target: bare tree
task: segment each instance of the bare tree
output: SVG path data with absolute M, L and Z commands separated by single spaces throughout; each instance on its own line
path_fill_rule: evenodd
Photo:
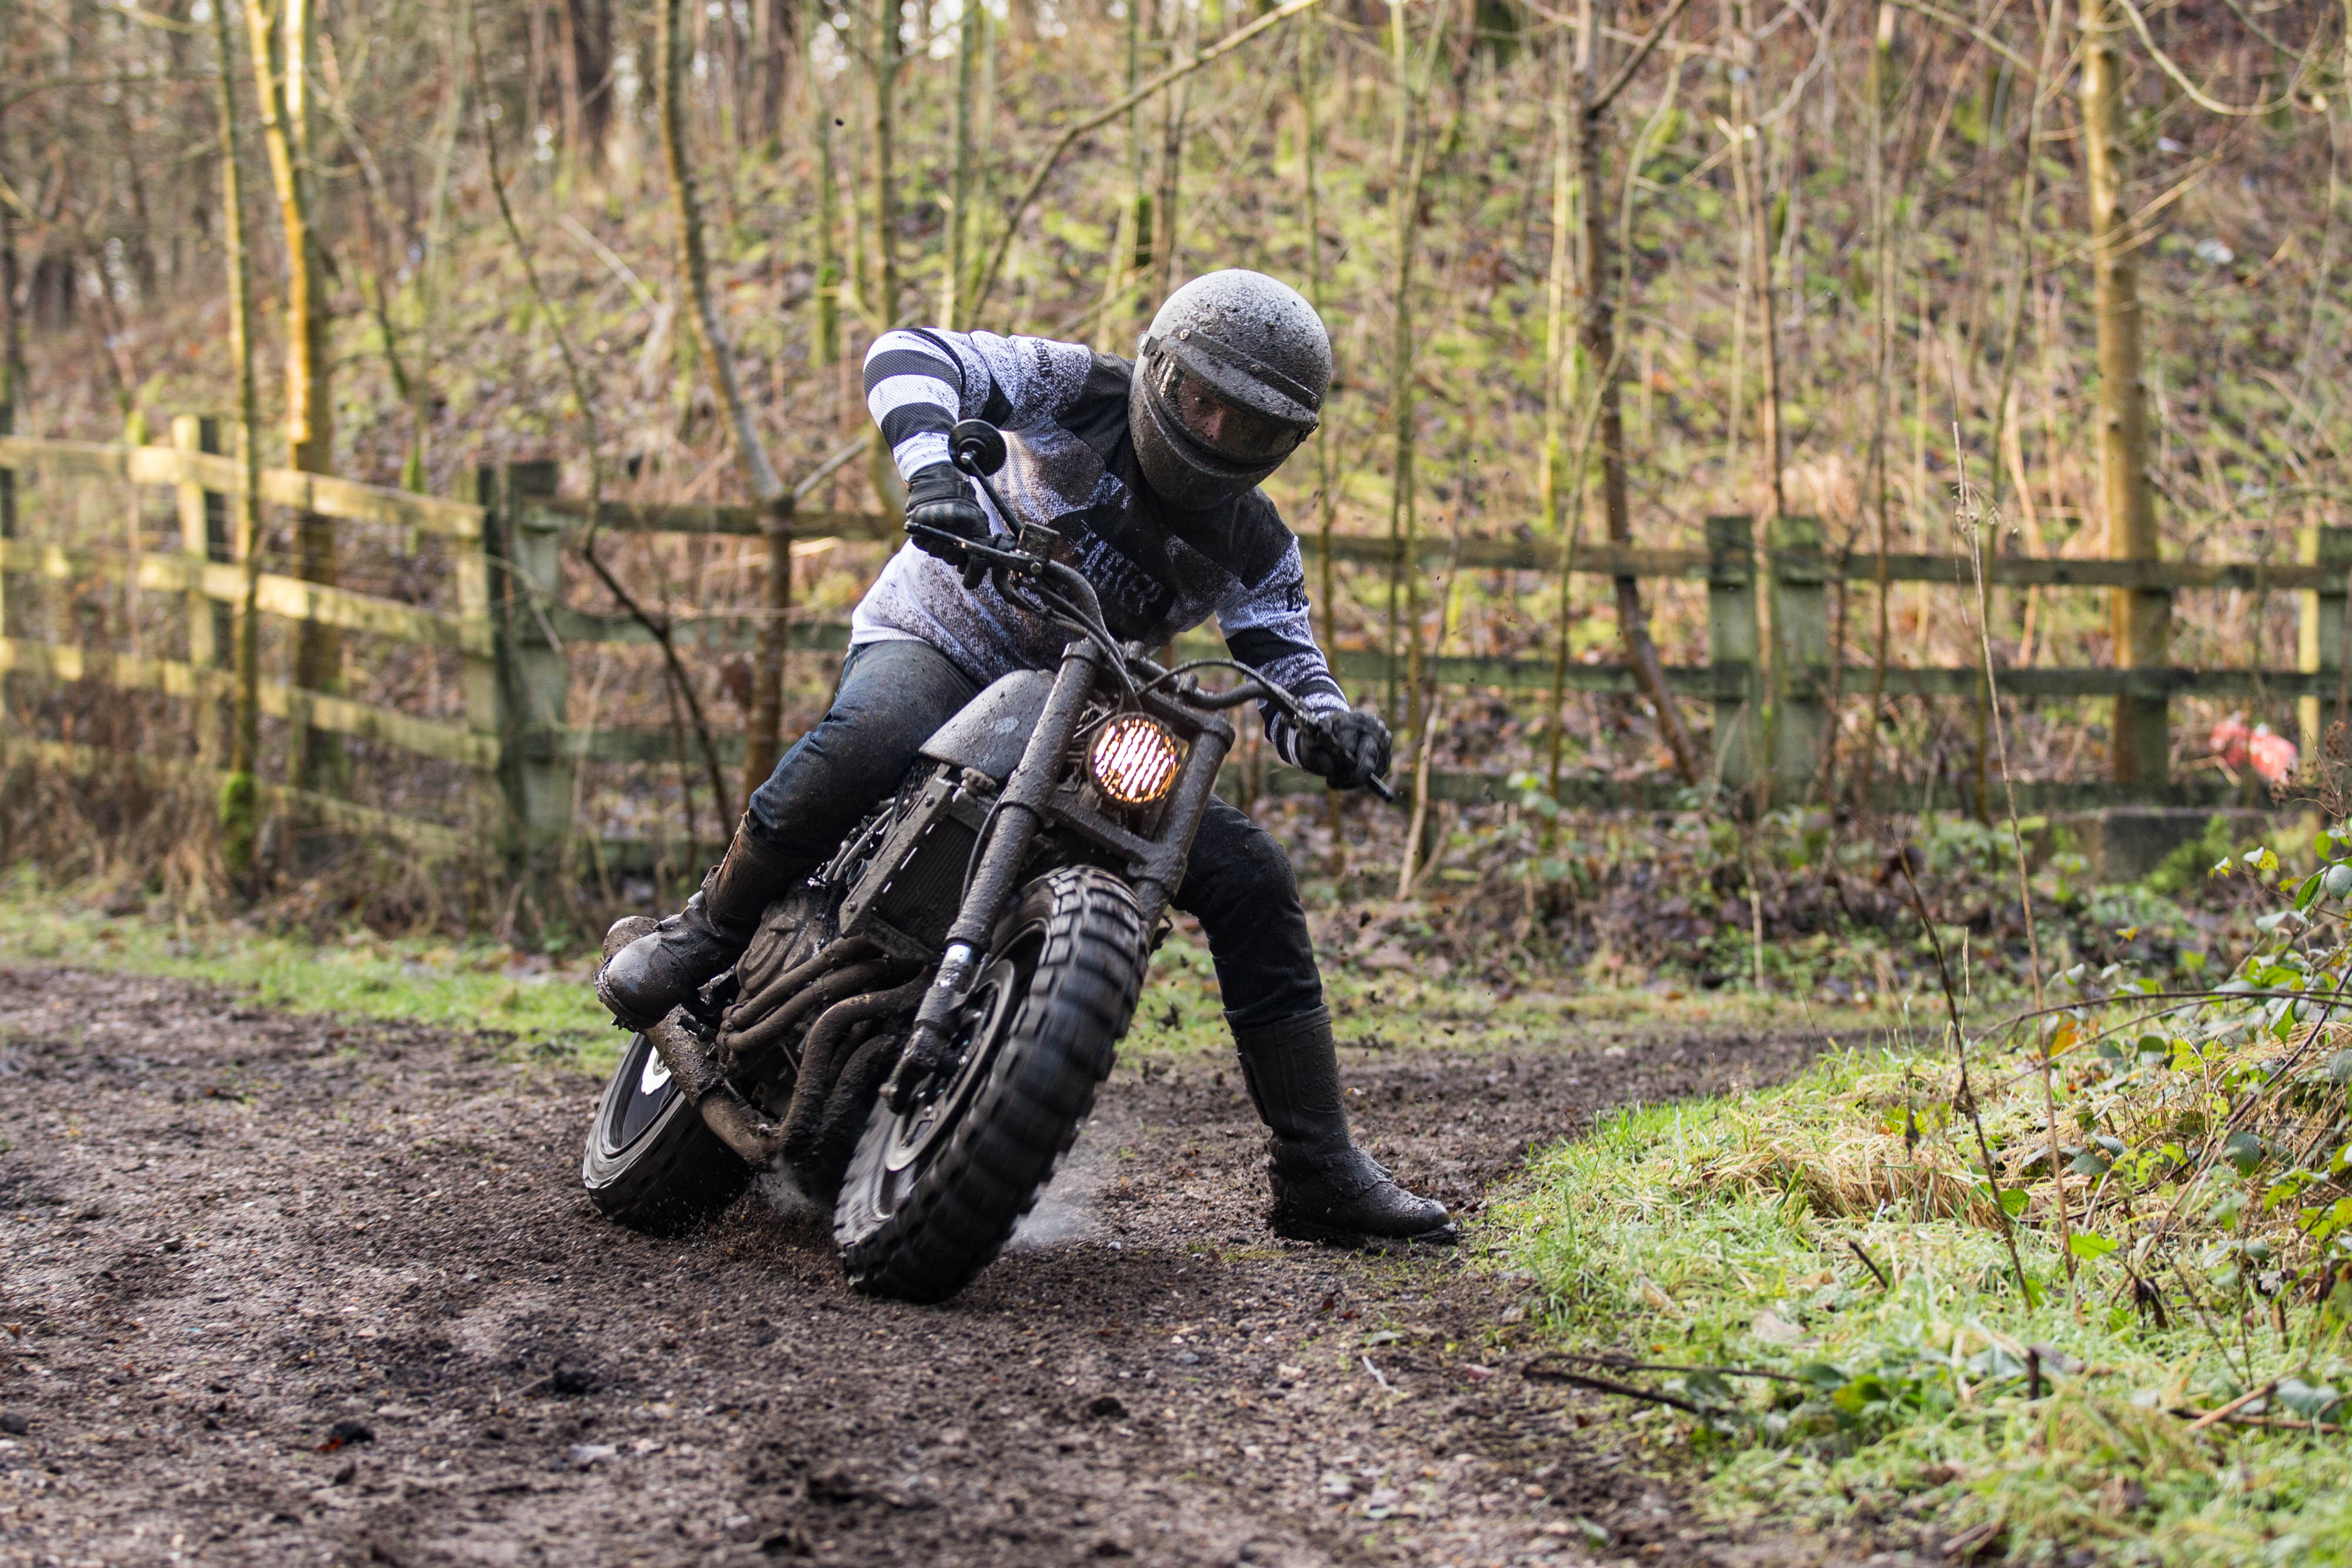
M 663 0 L 660 15 L 658 75 L 662 141 L 670 182 L 680 273 L 691 298 L 692 318 L 708 371 L 719 394 L 749 487 L 761 509 L 767 549 L 766 583 L 746 734 L 746 800 L 772 769 L 780 753 L 783 668 L 786 653 L 791 588 L 792 499 L 764 448 L 742 392 L 732 346 L 716 301 L 681 103 L 686 63 L 679 0 Z
M 332 473 L 333 414 L 331 315 L 325 297 L 327 262 L 315 219 L 319 204 L 310 136 L 310 63 L 316 57 L 317 11 L 312 0 L 281 0 L 274 12 L 269 0 L 245 0 L 255 82 L 286 251 L 286 413 L 289 467 L 313 475 Z M 341 685 L 341 642 L 334 627 L 307 619 L 297 629 L 295 684 L 310 691 L 335 692 Z M 335 528 L 331 519 L 307 512 L 296 521 L 297 572 L 305 580 L 332 587 L 338 580 Z M 294 776 L 300 788 L 314 789 L 340 777 L 342 758 L 338 736 L 306 725 L 298 734 Z
M 257 759 L 259 747 L 258 586 L 262 556 L 259 511 L 258 404 L 252 350 L 252 297 L 242 204 L 234 54 L 226 5 L 215 4 L 212 16 L 218 74 L 215 94 L 220 157 L 224 250 L 231 354 L 237 397 L 236 448 L 242 480 L 235 497 L 234 550 L 243 568 L 243 594 L 236 624 L 233 664 L 235 683 L 228 774 L 218 800 L 224 859 L 233 874 L 251 876 L 257 830 Z
M 2111 559 L 2151 561 L 2158 555 L 2156 517 L 2147 472 L 2148 425 L 2136 253 L 2139 241 L 2128 205 L 2129 156 L 2121 35 L 2127 25 L 2116 0 L 2085 0 L 2081 16 L 2084 47 L 2081 82 L 2097 353 L 2100 472 Z M 2116 697 L 2111 755 L 2112 776 L 2119 782 L 2161 784 L 2168 775 L 2165 701 L 2126 695 Z M 2168 639 L 2169 596 L 2159 591 L 2116 589 L 2110 602 L 2116 665 L 2125 669 L 2164 664 Z

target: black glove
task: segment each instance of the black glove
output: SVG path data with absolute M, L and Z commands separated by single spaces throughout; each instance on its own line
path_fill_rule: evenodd
M 1327 779 L 1333 788 L 1346 789 L 1360 788 L 1387 772 L 1391 761 L 1391 736 L 1384 722 L 1376 715 L 1352 710 L 1331 715 L 1302 731 L 1298 747 L 1300 766 Z
M 961 539 L 982 542 L 992 537 L 987 517 L 972 492 L 970 480 L 950 463 L 941 462 L 922 469 L 908 483 L 904 523 L 911 529 L 918 526 L 940 530 Z M 919 549 L 952 565 L 963 564 L 963 551 L 940 539 L 916 535 L 913 540 Z

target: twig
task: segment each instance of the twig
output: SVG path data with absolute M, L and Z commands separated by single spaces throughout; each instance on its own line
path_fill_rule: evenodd
M 1952 1031 L 1960 1079 L 1958 1099 L 1973 1129 L 2006 1248 L 2021 1292 L 2030 1305 L 2035 1291 L 2023 1269 L 2011 1217 L 2002 1198 L 2002 1190 L 1969 1081 L 1966 1038 L 1945 947 L 1910 869 L 1910 854 L 1903 852 L 1897 858 L 1906 885 L 1910 889 L 1916 911 L 1929 939 Z
M 1849 1239 L 1846 1244 L 1858 1259 L 1877 1281 L 1882 1290 L 1891 1290 L 1891 1282 L 1888 1277 L 1856 1241 Z
M 1523 1376 L 1567 1383 L 1574 1386 L 1667 1406 L 1705 1418 L 1711 1413 L 1695 1403 L 1660 1391 L 1644 1389 L 1601 1378 L 1554 1368 L 1537 1369 L 1532 1367 L 1521 1373 Z
M 2193 1431 L 2204 1429 L 2225 1420 L 2252 1403 L 2268 1399 L 2279 1385 L 2274 1379 L 2200 1416 L 2191 1423 L 2189 1429 Z
M 1548 1358 L 1539 1359 L 1522 1371 L 1521 1376 L 1541 1379 L 1554 1375 L 1555 1370 L 1543 1365 L 1543 1359 L 1579 1361 L 1624 1371 L 1653 1371 L 1683 1374 L 1711 1374 L 1726 1376 L 1748 1377 L 1797 1384 L 1805 1381 L 1793 1375 L 1769 1369 L 1643 1363 L 1617 1355 L 1557 1352 Z
M 1990 598 L 1985 557 L 1989 546 L 1983 517 L 1976 509 L 1957 416 L 1952 423 L 1953 449 L 1958 483 L 1958 515 L 1974 580 L 1978 635 L 1982 663 L 1986 707 L 2000 769 L 2022 918 L 2029 948 L 2030 975 L 2037 1008 L 2045 1000 L 2028 862 L 2021 835 L 2013 775 L 2007 756 L 1997 678 L 1997 662 L 1990 630 Z M 2065 1271 L 2069 1301 L 2079 1321 L 2080 1306 L 2076 1292 L 2076 1260 L 2073 1252 L 2062 1167 L 2051 1054 L 2046 1045 L 2039 1051 L 2045 1114 L 2045 1132 L 2053 1182 L 2057 1244 Z M 1997 410 L 1997 421 L 2006 415 Z
M 1392 1391 L 1392 1386 L 1371 1360 L 1369 1354 L 1360 1354 L 1360 1360 L 1367 1371 L 1382 1389 Z

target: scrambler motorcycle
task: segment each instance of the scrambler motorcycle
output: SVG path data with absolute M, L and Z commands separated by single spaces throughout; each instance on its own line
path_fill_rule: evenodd
M 1222 658 L 1164 667 L 1108 633 L 1094 589 L 1056 556 L 1056 532 L 1025 524 L 984 544 L 910 525 L 961 555 L 967 590 L 990 578 L 1001 594 L 1072 633 L 1055 671 L 1020 671 L 997 681 L 929 738 L 897 793 L 849 833 L 829 862 L 768 908 L 739 962 L 652 1030 L 635 1036 L 604 1092 L 586 1140 L 582 1179 L 601 1210 L 634 1228 L 673 1235 L 713 1217 L 772 1166 L 833 1213 L 835 1241 L 856 1289 L 921 1302 L 951 1297 L 994 1259 L 1071 1146 L 1115 1058 L 1234 731 L 1220 714 L 1251 702 L 1271 701 L 1304 728 L 1320 722 L 1258 670 Z M 1000 432 L 969 420 L 950 433 L 952 459 L 1012 517 L 988 482 L 1007 456 Z M 654 925 L 640 915 L 617 923 L 604 944 L 607 957 Z M 1203 690 L 1197 671 L 1239 671 L 1239 685 Z

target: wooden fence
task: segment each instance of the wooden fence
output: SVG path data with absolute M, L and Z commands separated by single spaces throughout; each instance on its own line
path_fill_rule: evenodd
M 404 529 L 446 553 L 443 608 L 268 573 L 258 580 L 261 614 L 454 655 L 464 670 L 459 712 L 412 713 L 272 680 L 261 685 L 263 712 L 294 726 L 353 737 L 451 767 L 469 783 L 454 823 L 274 786 L 272 795 L 332 827 L 386 833 L 435 852 L 529 849 L 572 834 L 578 765 L 667 760 L 677 746 L 673 730 L 572 725 L 568 645 L 650 641 L 636 621 L 565 604 L 562 547 L 590 524 L 586 503 L 557 496 L 553 464 L 524 463 L 478 470 L 463 497 L 446 499 L 275 469 L 261 476 L 264 503 L 340 522 Z M 210 421 L 174 420 L 171 445 L 128 447 L 0 436 L 0 672 L 22 680 L 89 684 L 216 706 L 230 692 L 230 607 L 244 597 L 244 566 L 233 559 L 226 500 L 242 481 Z M 1706 596 L 1708 664 L 1665 670 L 1670 690 L 1712 706 L 1715 773 L 1727 787 L 1769 778 L 1779 800 L 1802 795 L 1818 775 L 1835 703 L 1872 690 L 1872 665 L 1832 666 L 1832 581 L 1938 583 L 1974 591 L 1965 558 L 1828 553 L 1814 520 L 1783 517 L 1759 554 L 1748 517 L 1715 517 L 1698 550 L 1582 545 L 1570 565 L 1579 575 L 1703 581 Z M 2166 594 L 2203 588 L 2300 595 L 2299 668 L 2027 668 L 1996 672 L 2003 695 L 2025 697 L 2138 696 L 2159 714 L 2173 696 L 2298 699 L 2307 755 L 2341 695 L 2352 528 L 2309 528 L 2294 564 L 2079 560 L 1993 556 L 1984 565 L 1992 584 Z M 17 501 L 27 485 L 62 482 L 170 490 L 176 497 L 180 548 L 162 551 L 20 535 Z M 183 603 L 184 658 L 88 643 L 54 623 L 44 636 L 17 612 L 31 587 L 100 579 Z M 1632 694 L 1635 683 L 1622 664 L 1432 655 L 1419 673 L 1433 685 Z M 9 752 L 81 771 L 127 767 L 179 779 L 215 779 L 221 759 L 214 726 L 197 723 L 193 757 L 123 756 L 37 732 L 11 708 L 0 739 Z M 594 520 L 604 532 L 761 537 L 763 519 L 754 507 L 605 502 Z M 1416 566 L 1558 574 L 1562 564 L 1554 542 L 1468 538 L 1424 540 Z M 2132 786 L 2045 784 L 2021 790 L 2028 809 L 2218 801 L 2221 792 L 2158 781 Z M 1968 667 L 1886 669 L 1887 694 L 1982 699 L 1984 672 Z M 1574 804 L 1662 806 L 1681 797 L 1675 786 L 1569 780 L 1561 793 Z M 753 649 L 761 618 L 750 612 L 698 622 L 692 653 Z M 1380 649 L 1337 649 L 1332 660 L 1341 681 L 1358 692 L 1391 680 L 1392 660 Z M 801 513 L 799 534 L 882 539 L 885 519 L 861 513 Z M 1430 794 L 1460 801 L 1505 798 L 1502 773 L 1433 773 Z M 846 622 L 796 619 L 790 648 L 835 654 L 846 646 Z M 1329 541 L 1336 560 L 1381 567 L 1398 560 L 1390 540 L 1343 535 Z M 1278 792 L 1320 787 L 1318 780 L 1274 768 L 1260 786 Z M 721 737 L 726 760 L 740 764 L 741 735 Z

